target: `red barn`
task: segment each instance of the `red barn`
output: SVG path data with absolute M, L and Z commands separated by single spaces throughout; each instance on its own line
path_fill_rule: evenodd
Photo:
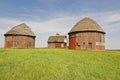
M 5 43 L 4 47 L 7 48 L 35 48 L 35 35 L 32 31 L 26 24 L 23 23 L 14 27 L 5 34 L 4 33 L 5 39 Z
M 66 47 L 67 41 L 67 37 L 64 35 L 58 35 L 58 34 L 55 36 L 51 36 L 49 37 L 47 43 L 48 41 L 48 48 L 66 48 L 67 46 Z
M 105 48 L 105 34 L 104 30 L 99 26 L 101 25 L 99 25 L 93 20 L 87 17 L 83 19 L 77 23 L 76 24 L 70 31 L 68 34 L 69 36 L 69 49 L 81 49 L 96 50 L 104 50 Z

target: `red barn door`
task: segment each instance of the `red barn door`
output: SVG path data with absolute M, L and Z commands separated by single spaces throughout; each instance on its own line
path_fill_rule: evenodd
M 55 48 L 61 48 L 61 43 L 55 43 Z
M 12 46 L 12 41 L 6 41 L 5 44 L 5 48 L 11 48 Z
M 76 37 L 71 37 L 69 43 L 69 49 L 76 49 Z

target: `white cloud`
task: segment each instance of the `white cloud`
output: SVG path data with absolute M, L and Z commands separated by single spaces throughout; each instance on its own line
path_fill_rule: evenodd
M 112 41 L 112 37 L 113 38 L 115 37 L 111 35 L 115 33 L 120 33 L 120 27 L 119 27 L 120 25 L 119 20 L 120 22 L 120 15 L 118 13 L 114 12 L 104 12 L 102 13 L 88 13 L 83 15 L 69 16 L 65 16 L 57 18 L 54 18 L 50 20 L 41 21 L 37 21 L 33 20 L 25 21 L 24 22 L 25 23 L 33 30 L 33 33 L 34 31 L 37 37 L 36 40 L 36 47 L 46 47 L 47 45 L 47 40 L 49 36 L 54 35 L 57 33 L 59 33 L 63 35 L 67 35 L 67 34 L 69 31 L 75 24 L 76 23 L 80 20 L 87 15 L 88 16 L 92 18 L 98 22 L 106 32 L 107 33 L 106 37 L 107 42 L 106 44 L 107 48 L 118 48 L 120 47 L 120 44 L 117 44 L 116 47 L 114 46 L 115 47 L 110 46 L 108 42 L 111 42 L 111 45 L 116 43 L 116 42 L 112 42 Z M 19 25 L 17 24 L 24 23 L 22 22 L 24 21 L 21 21 L 17 19 L 5 18 L 1 18 L 0 21 L 0 37 L 3 39 L 0 39 L 0 46 L 3 47 L 4 45 L 4 38 L 3 33 L 7 32 L 8 30 L 14 26 Z M 117 20 L 118 22 L 116 22 Z M 118 34 L 117 36 L 119 36 Z M 118 39 L 120 39 L 119 37 Z M 117 23 L 114 23 L 115 22 Z
M 112 13 L 108 15 L 107 15 L 105 20 L 103 21 L 107 22 L 111 22 L 120 21 L 120 14 L 118 13 Z
M 119 10 L 117 11 L 112 11 L 108 12 L 94 13 L 89 15 L 94 18 L 98 23 L 99 25 L 100 23 L 100 26 L 104 29 L 107 34 L 112 34 L 118 32 L 120 32 L 120 26 L 119 28 L 120 24 L 120 13 L 119 15 L 120 11 Z
M 56 35 L 54 34 L 59 33 L 63 35 L 67 35 L 67 33 L 71 28 L 72 27 L 71 24 L 72 26 L 74 21 L 75 23 L 75 18 L 73 17 L 63 17 L 61 18 L 57 18 L 42 22 L 29 20 L 30 21 L 24 21 L 24 23 L 26 23 L 35 33 L 37 37 L 36 38 L 36 47 L 40 47 L 48 45 L 47 44 L 47 38 L 52 35 Z M 0 41 L 2 44 L 0 44 L 1 47 L 3 47 L 3 42 L 4 44 L 3 37 L 4 39 L 3 34 L 5 33 L 14 26 L 19 25 L 17 24 L 23 23 L 22 21 L 14 19 L 6 18 L 8 19 L 0 19 L 0 24 L 5 27 L 0 27 L 0 33 L 2 37 L 2 39 Z

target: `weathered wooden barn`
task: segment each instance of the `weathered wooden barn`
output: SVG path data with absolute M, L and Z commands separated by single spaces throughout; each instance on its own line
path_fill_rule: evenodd
M 48 48 L 66 48 L 67 46 L 67 37 L 65 35 L 61 35 L 57 34 L 55 36 L 51 36 L 49 37 L 47 43 L 48 41 Z
M 81 49 L 96 50 L 104 50 L 105 48 L 105 34 L 104 30 L 100 27 L 101 26 L 97 24 L 96 21 L 93 20 L 87 17 L 86 17 L 80 21 L 72 28 L 68 34 L 69 36 L 69 49 Z
M 36 37 L 34 33 L 32 31 L 26 24 L 23 23 L 14 27 L 5 34 L 4 33 L 5 39 L 5 43 L 4 47 L 7 48 L 35 48 L 35 37 Z

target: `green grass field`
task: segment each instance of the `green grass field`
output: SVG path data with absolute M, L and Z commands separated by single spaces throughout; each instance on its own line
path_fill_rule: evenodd
M 76 50 L 58 49 L 0 49 L 0 80 L 120 80 L 120 51 L 94 51 Z

